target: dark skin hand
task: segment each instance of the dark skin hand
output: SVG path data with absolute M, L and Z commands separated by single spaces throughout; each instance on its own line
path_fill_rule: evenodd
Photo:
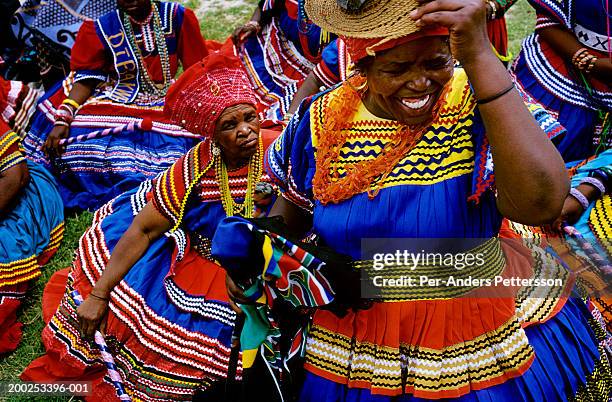
M 576 38 L 574 34 L 559 26 L 553 26 L 538 30 L 540 37 L 554 49 L 557 53 L 571 64 L 572 57 L 579 49 L 585 47 Z M 612 62 L 607 58 L 599 58 L 590 73 L 594 77 L 604 82 L 612 83 Z
M 561 229 L 561 227 L 564 222 L 571 225 L 575 224 L 580 218 L 585 211 L 580 203 L 575 197 L 568 195 L 565 200 L 560 217 L 555 221 L 553 226 L 558 229 Z M 591 202 L 599 198 L 600 194 L 599 190 L 594 186 L 587 183 L 583 183 L 576 188 Z
M 258 32 L 257 25 L 248 23 L 237 27 L 232 34 L 232 40 L 235 46 L 239 46 L 243 42 L 250 36 L 255 34 Z M 252 16 L 250 20 L 259 24 L 261 20 L 262 12 L 260 8 L 256 7 Z
M 279 195 L 276 200 L 269 213 L 269 217 L 278 216 L 282 216 L 286 225 L 294 232 L 305 236 L 312 227 L 312 215 Z M 228 275 L 226 278 L 226 288 L 231 299 L 236 302 L 232 304 L 232 308 L 239 314 L 242 312 L 236 303 L 245 304 L 250 304 L 251 302 L 245 298 L 242 291 L 233 281 Z
M 65 147 L 60 144 L 60 140 L 69 137 L 69 127 L 57 125 L 51 131 L 42 147 L 42 151 L 50 158 L 57 157 L 64 151 Z M 68 98 L 74 100 L 81 106 L 92 94 L 99 81 L 95 80 L 83 80 L 74 84 L 69 94 Z
M 26 162 L 22 162 L 0 173 L 0 194 L 0 217 L 5 216 L 11 209 L 23 188 L 28 184 L 30 177 Z
M 93 288 L 91 293 L 97 297 L 87 297 L 83 303 L 76 309 L 82 336 L 86 339 L 91 339 L 98 328 L 104 333 L 108 302 L 100 299 L 109 299 L 112 291 L 147 250 L 150 244 L 166 232 L 171 229 L 171 223 L 157 211 L 150 201 L 136 216 L 130 226 L 120 239 L 112 253 L 108 264 L 102 275 Z M 257 150 L 259 131 L 259 121 L 256 109 L 252 105 L 240 104 L 226 109 L 222 112 L 216 124 L 213 139 L 221 149 L 223 159 L 229 169 L 235 168 L 244 164 Z M 237 308 L 233 302 L 233 307 Z

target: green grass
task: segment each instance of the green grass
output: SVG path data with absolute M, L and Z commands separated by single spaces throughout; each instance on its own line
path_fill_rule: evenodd
M 205 39 L 210 39 L 220 41 L 224 41 L 233 31 L 237 26 L 249 20 L 258 1 L 250 0 L 244 0 L 245 6 L 232 7 L 225 9 L 210 10 L 199 15 L 200 25 Z M 189 0 L 194 3 L 198 0 Z
M 65 234 L 59 249 L 53 258 L 42 270 L 42 275 L 33 284 L 22 305 L 19 319 L 23 324 L 23 337 L 20 345 L 17 350 L 0 358 L 0 381 L 16 381 L 23 370 L 30 362 L 44 353 L 44 349 L 41 340 L 40 335 L 44 327 L 42 316 L 41 300 L 44 287 L 54 272 L 70 266 L 74 252 L 78 245 L 79 238 L 91 223 L 92 213 L 84 212 L 80 214 L 67 217 Z M 27 401 L 36 399 L 29 397 L 6 398 L 10 401 Z M 71 398 L 52 398 L 48 397 L 40 400 L 53 401 L 65 401 Z
M 506 17 L 509 40 L 509 48 L 513 56 L 516 57 L 519 53 L 522 41 L 526 36 L 533 32 L 535 25 L 535 10 L 528 4 L 527 0 L 519 0 L 507 13 Z
M 40 335 L 44 325 L 42 320 L 41 305 L 42 292 L 46 283 L 53 273 L 60 269 L 70 266 L 74 251 L 78 244 L 78 240 L 91 222 L 92 214 L 86 212 L 75 216 L 68 217 L 66 221 L 66 231 L 61 247 L 48 265 L 44 266 L 42 276 L 36 281 L 23 304 L 20 319 L 24 324 L 24 330 L 23 339 L 18 349 L 10 354 L 0 357 L 0 381 L 15 381 L 26 366 L 34 359 L 45 352 L 40 339 Z M 182 3 L 197 11 L 203 33 L 206 39 L 224 41 L 237 25 L 248 20 L 257 1 L 253 0 L 244 0 L 245 6 L 205 11 L 198 10 L 199 0 L 186 0 Z M 520 0 L 510 11 L 507 17 L 511 52 L 516 56 L 519 50 L 522 39 L 532 31 L 535 23 L 535 15 L 526 0 Z M 35 398 L 7 398 L 11 401 L 29 401 L 34 400 L 57 401 L 66 401 L 70 398 L 52 398 L 36 399 Z

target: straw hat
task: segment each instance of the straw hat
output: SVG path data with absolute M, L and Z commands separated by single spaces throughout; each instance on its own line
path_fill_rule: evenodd
M 409 17 L 409 13 L 418 7 L 418 0 L 369 0 L 356 12 L 348 11 L 339 5 L 337 0 L 306 0 L 305 7 L 308 17 L 317 25 L 329 32 L 346 37 L 361 38 L 380 38 L 393 39 L 411 34 L 419 30 L 415 22 Z

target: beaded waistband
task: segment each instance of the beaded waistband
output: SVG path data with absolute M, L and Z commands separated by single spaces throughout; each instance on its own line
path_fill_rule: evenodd
M 475 289 L 491 285 L 494 278 L 499 276 L 505 268 L 505 260 L 500 240 L 496 238 L 491 238 L 478 246 L 464 252 L 455 254 L 429 253 L 423 254 L 421 259 L 417 261 L 413 260 L 406 264 L 395 261 L 382 265 L 373 260 L 356 261 L 352 264 L 355 269 L 361 270 L 361 292 L 363 298 L 383 299 L 387 301 L 460 297 Z M 463 255 L 462 260 L 468 255 L 473 256 L 472 263 L 459 265 L 455 263 L 459 255 Z

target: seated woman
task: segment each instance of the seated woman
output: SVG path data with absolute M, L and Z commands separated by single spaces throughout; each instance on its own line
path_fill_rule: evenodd
M 294 95 L 302 82 L 320 60 L 322 51 L 332 38 L 308 20 L 304 12 L 304 0 L 261 0 L 249 21 L 235 30 L 232 36 L 233 42 L 238 48 L 238 52 L 256 94 L 265 118 L 276 120 L 283 120 Z
M 64 232 L 64 222 L 63 207 L 54 178 L 42 167 L 25 159 L 19 144 L 20 138 L 0 119 L 0 217 L 0 354 L 12 351 L 18 346 L 21 338 L 21 323 L 17 322 L 16 313 L 32 280 L 42 275 L 40 269 L 57 251 Z
M 578 2 L 569 0 L 528 0 L 536 10 L 538 19 L 535 32 L 524 41 L 522 51 L 512 67 L 512 73 L 520 89 L 548 110 L 567 130 L 565 134 L 552 139 L 566 162 L 586 159 L 610 145 L 612 98 L 612 61 L 610 45 L 610 11 L 601 0 L 586 0 Z
M 283 133 L 267 152 L 269 172 L 280 184 L 283 192 L 269 214 L 282 216 L 290 229 L 312 231 L 320 237 L 320 244 L 361 263 L 364 239 L 425 238 L 495 239 L 503 216 L 529 224 L 551 222 L 559 215 L 569 186 L 562 159 L 517 92 L 507 71 L 490 47 L 485 26 L 485 8 L 482 0 L 444 1 L 369 0 L 359 12 L 346 13 L 334 0 L 311 0 L 305 5 L 309 17 L 323 29 L 343 35 L 359 73 L 340 86 L 304 102 Z M 429 400 L 476 401 L 528 401 L 607 400 L 612 389 L 609 364 L 589 324 L 589 313 L 580 299 L 557 297 L 492 297 L 493 293 L 451 298 L 444 296 L 444 285 L 437 294 L 433 291 L 399 301 L 387 299 L 349 310 L 342 317 L 324 309 L 316 310 L 304 342 L 306 378 L 299 397 L 300 402 L 418 401 Z M 502 243 L 498 259 L 487 252 L 486 270 L 497 266 L 504 275 L 519 270 L 540 271 L 545 265 L 524 248 Z M 231 231 L 213 239 L 214 256 L 223 261 L 224 240 L 231 240 Z M 436 266 L 430 275 L 447 279 L 458 270 Z M 490 278 L 491 272 L 474 272 L 475 278 Z M 458 60 L 464 69 L 453 70 L 454 59 Z M 217 228 L 217 235 L 225 231 L 225 221 Z M 550 263 L 560 274 L 565 272 L 560 265 Z M 357 287 L 352 293 L 368 298 Z
M 206 388 L 227 378 L 230 364 L 231 339 L 235 318 L 225 287 L 225 271 L 210 258 L 210 240 L 219 222 L 227 216 L 256 217 L 270 200 L 272 186 L 262 169 L 264 151 L 277 135 L 276 131 L 260 131 L 255 97 L 238 59 L 213 54 L 186 71 L 169 90 L 165 110 L 169 118 L 189 131 L 201 134 L 203 140 L 155 180 L 147 181 L 105 205 L 95 213 L 93 223 L 81 239 L 61 303 L 42 335 L 47 354 L 33 362 L 22 375 L 22 379 L 38 381 L 63 380 L 93 380 L 93 399 L 102 399 L 116 393 L 105 369 L 100 350 L 88 342 L 98 329 L 104 334 L 127 393 L 134 399 L 191 400 L 196 388 Z M 73 298 L 73 291 L 78 291 L 86 300 L 77 308 Z M 238 379 L 242 374 L 242 367 L 233 367 Z
M 71 67 L 74 72 L 54 91 L 50 91 L 40 103 L 30 131 L 24 142 L 29 159 L 48 165 L 59 181 L 61 194 L 67 209 L 94 209 L 121 193 L 160 173 L 188 151 L 199 139 L 196 134 L 189 133 L 165 119 L 162 112 L 165 94 L 181 62 L 186 69 L 208 54 L 194 12 L 176 3 L 145 0 L 119 0 L 117 10 L 82 25 L 72 50 Z

